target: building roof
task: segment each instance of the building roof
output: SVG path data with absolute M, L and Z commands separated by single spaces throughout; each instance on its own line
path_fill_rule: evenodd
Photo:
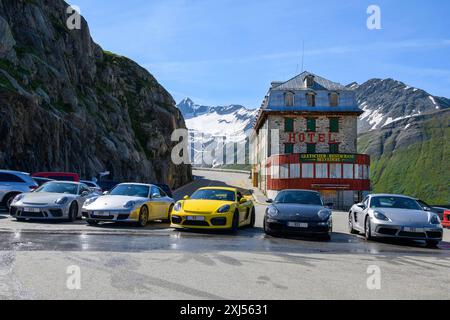
M 339 83 L 333 82 L 310 72 L 305 71 L 291 79 L 278 85 L 273 86 L 270 90 L 303 90 L 307 89 L 320 90 L 350 90 Z M 307 76 L 314 76 L 314 86 L 306 88 L 304 81 Z M 274 82 L 275 84 L 278 82 Z

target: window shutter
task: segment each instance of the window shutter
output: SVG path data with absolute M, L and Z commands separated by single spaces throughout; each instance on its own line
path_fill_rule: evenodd
M 285 118 L 285 132 L 294 132 L 294 120 L 291 118 Z

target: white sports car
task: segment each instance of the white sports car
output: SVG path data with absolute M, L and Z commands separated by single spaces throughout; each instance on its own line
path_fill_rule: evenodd
M 118 185 L 108 193 L 102 196 L 88 200 L 84 205 L 82 211 L 82 215 L 90 225 L 95 225 L 102 221 L 109 222 L 130 222 L 137 223 L 138 226 L 143 227 L 151 220 L 169 220 L 172 209 L 174 205 L 174 200 L 167 195 L 163 190 L 156 186 L 149 184 L 126 183 Z
M 43 185 L 34 191 L 17 195 L 13 200 L 11 204 L 10 214 L 19 221 L 35 219 L 44 220 L 57 220 L 66 219 L 73 221 L 81 216 L 81 208 L 86 200 L 96 195 L 85 184 L 74 182 L 52 181 Z

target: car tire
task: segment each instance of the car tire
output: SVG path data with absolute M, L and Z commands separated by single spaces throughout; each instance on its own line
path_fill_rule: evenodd
M 68 220 L 69 222 L 73 222 L 77 219 L 78 213 L 78 205 L 75 201 L 73 202 L 72 202 L 69 208 L 69 211 L 68 216 L 69 214 Z
M 11 193 L 13 194 L 9 194 L 4 198 L 3 203 L 8 213 L 9 211 L 10 213 L 11 204 L 13 200 L 18 194 L 19 193 Z
M 365 222 L 365 236 L 366 240 L 371 240 L 373 239 L 372 234 L 370 219 L 369 215 L 368 217 L 367 215 Z
M 274 234 L 268 230 L 266 224 L 266 220 L 264 219 L 263 225 L 263 229 L 265 233 L 266 234 L 271 236 Z
M 169 208 L 168 212 L 168 216 L 167 218 L 162 221 L 166 223 L 171 223 L 171 213 L 174 206 L 172 204 Z
M 234 234 L 238 232 L 239 226 L 239 212 L 236 211 L 233 216 L 231 231 Z
M 145 205 L 141 207 L 139 214 L 139 220 L 137 224 L 138 226 L 142 228 L 146 226 L 148 222 L 149 214 L 147 206 L 146 207 Z
M 93 226 L 95 226 L 99 224 L 99 221 L 97 220 L 87 220 L 88 225 Z
M 427 240 L 426 243 L 427 247 L 432 248 L 436 248 L 438 245 L 440 241 L 436 240 Z
M 250 222 L 248 226 L 250 228 L 254 228 L 256 220 L 255 208 L 253 207 L 252 206 L 250 217 Z
M 360 233 L 358 231 L 354 229 L 353 224 L 353 219 L 352 212 L 350 212 L 349 215 L 348 227 L 350 235 L 351 234 L 356 234 Z

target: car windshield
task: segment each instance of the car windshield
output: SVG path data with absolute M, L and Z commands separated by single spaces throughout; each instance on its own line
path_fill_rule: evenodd
M 135 185 L 125 184 L 123 185 L 119 185 L 114 188 L 110 193 L 110 195 L 114 195 L 129 196 L 137 197 L 148 198 L 149 192 L 149 188 L 148 186 L 140 185 Z
M 418 203 L 418 202 L 412 199 L 403 197 L 387 196 L 380 197 L 373 197 L 370 202 L 370 208 L 386 208 L 405 209 L 418 210 L 422 210 L 422 207 Z
M 40 188 L 36 189 L 35 192 L 45 192 L 52 193 L 71 194 L 76 195 L 78 191 L 78 184 L 70 183 L 49 182 L 40 187 Z
M 198 190 L 189 198 L 194 199 L 210 200 L 229 201 L 235 201 L 235 191 L 216 189 L 204 189 L 202 190 Z
M 286 191 L 279 193 L 274 202 L 277 203 L 300 204 L 309 205 L 318 205 L 322 206 L 323 204 L 320 194 L 314 192 L 300 191 Z

